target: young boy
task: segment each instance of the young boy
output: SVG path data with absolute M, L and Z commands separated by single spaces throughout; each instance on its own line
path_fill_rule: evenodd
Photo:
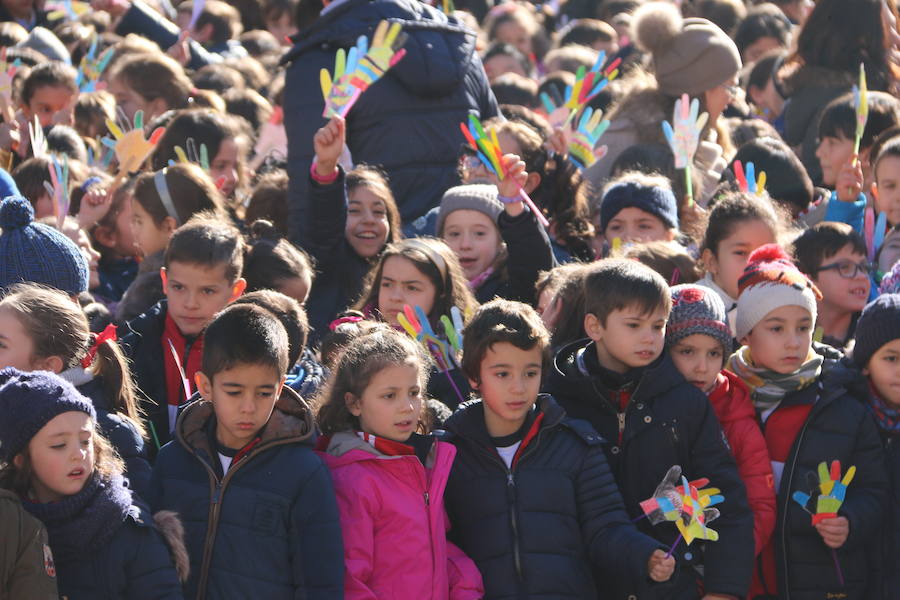
M 542 597 L 596 598 L 599 584 L 608 589 L 610 578 L 636 585 L 649 577 L 655 581 L 668 581 L 675 563 L 655 540 L 638 532 L 627 516 L 602 451 L 603 440 L 586 423 L 569 419 L 552 397 L 538 394 L 542 370 L 549 359 L 549 335 L 532 307 L 518 302 L 497 299 L 480 307 L 464 331 L 463 369 L 481 399 L 464 404 L 444 425 L 458 451 L 444 496 L 454 541 L 476 562 L 485 583 L 485 598 Z M 603 567 L 611 573 L 601 582 L 591 576 Z
M 675 544 L 679 531 L 668 523 L 653 527 L 645 518 L 639 522 L 639 528 L 668 547 L 675 545 L 674 554 L 684 566 L 677 574 L 667 597 L 698 597 L 699 571 L 691 567 L 702 567 L 702 584 L 707 598 L 746 597 L 753 567 L 753 518 L 738 471 L 709 401 L 701 391 L 683 378 L 664 349 L 665 328 L 671 305 L 669 287 L 661 276 L 640 263 L 620 259 L 600 261 L 591 266 L 584 280 L 585 308 L 584 328 L 590 339 L 574 342 L 559 350 L 545 390 L 555 396 L 570 416 L 587 420 L 609 443 L 603 447 L 632 520 L 642 515 L 640 503 L 650 497 L 673 465 L 679 465 L 687 479 L 709 478 L 712 486 L 721 489 L 725 501 L 718 507 L 722 514 L 711 527 L 719 533 L 719 541 L 705 544 L 698 541 L 693 545 Z M 625 588 L 615 598 L 636 593 Z
M 867 260 L 865 240 L 846 223 L 822 222 L 800 235 L 793 243 L 793 257 L 800 271 L 812 280 L 822 294 L 822 298 L 817 304 L 817 320 L 814 326 L 822 331 L 821 341 L 843 351 L 853 337 L 857 319 L 869 299 L 871 288 L 871 274 L 874 268 Z
M 189 404 L 179 418 L 174 440 L 160 451 L 153 473 L 150 502 L 154 510 L 175 510 L 184 522 L 191 570 L 184 597 L 196 598 L 343 599 L 343 548 L 337 507 L 329 472 L 313 451 L 315 431 L 312 413 L 304 401 L 284 384 L 288 347 L 287 334 L 274 315 L 255 305 L 237 305 L 222 311 L 207 328 L 202 367 L 195 378 L 203 400 Z
M 135 382 L 146 398 L 143 406 L 151 435 L 150 454 L 154 457 L 156 451 L 171 439 L 179 406 L 186 402 L 195 374 L 199 369 L 204 343 L 202 332 L 214 315 L 243 292 L 246 282 L 241 276 L 243 265 L 243 241 L 240 233 L 235 227 L 209 215 L 199 214 L 175 231 L 166 249 L 161 274 L 166 298 L 142 315 L 127 323 L 121 344 L 133 366 Z
M 751 390 L 751 397 L 762 426 L 773 470 L 778 512 L 775 533 L 759 558 L 750 597 L 807 598 L 871 598 L 866 592 L 877 562 L 869 554 L 882 518 L 886 484 L 882 454 L 875 426 L 862 405 L 848 394 L 844 386 L 831 384 L 828 377 L 842 355 L 831 347 L 811 342 L 820 294 L 813 283 L 792 264 L 788 255 L 774 243 L 755 249 L 740 281 L 735 334 L 743 347 L 730 358 L 727 368 L 739 376 Z M 841 461 L 841 479 L 852 465 L 857 469 L 838 510 L 817 510 L 818 492 L 822 477 L 819 464 L 831 465 L 833 461 Z M 797 492 L 813 497 L 804 507 L 794 500 Z M 811 513 L 824 512 L 813 521 Z

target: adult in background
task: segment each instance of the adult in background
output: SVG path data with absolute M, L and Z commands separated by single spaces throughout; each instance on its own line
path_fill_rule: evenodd
M 457 158 L 464 139 L 459 127 L 470 112 L 485 120 L 500 113 L 475 48 L 476 36 L 456 19 L 415 0 L 300 0 L 295 18 L 300 32 L 293 37 L 294 45 L 282 61 L 288 63 L 284 99 L 285 126 L 288 139 L 288 172 L 290 179 L 290 238 L 301 246 L 307 238 L 309 194 L 307 190 L 315 132 L 327 122 L 322 116 L 324 104 L 319 83 L 321 68 L 333 71 L 337 48 L 352 48 L 361 34 L 371 39 L 380 20 L 400 23 L 408 37 L 405 44 L 406 56 L 363 94 L 347 115 L 347 143 L 354 162 L 381 166 L 386 171 L 404 223 L 408 223 L 439 204 L 443 192 L 458 183 Z

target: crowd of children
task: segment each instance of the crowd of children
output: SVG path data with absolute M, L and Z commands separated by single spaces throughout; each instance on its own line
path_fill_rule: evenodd
M 373 0 L 106 0 L 49 2 L 0 0 L 0 599 L 422 599 L 895 600 L 900 594 L 900 36 L 896 0 L 565 0 L 560 2 Z M 365 78 L 346 110 L 323 109 L 334 70 L 363 66 Z M 684 160 L 685 94 L 705 114 Z M 587 73 L 606 74 L 609 83 L 578 97 Z M 385 46 L 381 20 L 402 25 Z M 465 143 L 482 132 L 489 146 Z

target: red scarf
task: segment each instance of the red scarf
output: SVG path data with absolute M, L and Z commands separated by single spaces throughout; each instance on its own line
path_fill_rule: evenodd
M 411 445 L 376 436 L 362 431 L 355 431 L 357 436 L 381 453 L 388 456 L 400 456 L 415 455 L 415 450 Z
M 182 382 L 182 377 L 170 347 L 170 341 L 178 355 L 192 393 L 197 389 L 194 381 L 196 372 L 200 370 L 203 344 L 203 335 L 198 336 L 190 346 L 187 357 L 185 352 L 188 345 L 187 340 L 169 314 L 166 314 L 164 329 L 161 339 L 163 353 L 167 398 L 167 404 L 176 406 L 187 402 Z

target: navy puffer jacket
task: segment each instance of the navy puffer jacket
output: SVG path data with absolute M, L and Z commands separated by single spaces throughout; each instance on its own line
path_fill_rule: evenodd
M 450 537 L 477 565 L 483 576 L 486 599 L 591 599 L 612 597 L 599 594 L 591 571 L 602 563 L 623 579 L 647 583 L 647 563 L 653 551 L 661 547 L 653 539 L 638 532 L 629 520 L 602 450 L 603 440 L 586 422 L 567 418 L 563 409 L 549 396 L 543 395 L 538 398 L 537 417 L 522 443 L 510 470 L 490 442 L 484 421 L 484 410 L 481 401 L 466 402 L 446 423 L 446 440 L 457 446 L 457 453 L 445 493 L 445 502 L 451 522 Z
M 322 115 L 324 103 L 319 83 L 321 68 L 333 71 L 337 48 L 352 48 L 361 34 L 371 38 L 380 20 L 400 23 L 409 38 L 405 44 L 406 56 L 364 94 L 347 115 L 347 144 L 355 162 L 381 166 L 386 171 L 404 223 L 413 220 L 439 204 L 443 192 L 460 182 L 455 169 L 460 150 L 465 141 L 458 125 L 472 113 L 484 120 L 500 113 L 475 48 L 475 35 L 458 21 L 417 0 L 345 0 L 325 12 L 312 25 L 294 36 L 295 44 L 282 60 L 290 64 L 286 75 L 284 103 L 285 124 L 288 140 L 288 171 L 290 179 L 290 238 L 301 246 L 309 201 L 308 176 L 313 155 L 313 135 L 326 122 Z

